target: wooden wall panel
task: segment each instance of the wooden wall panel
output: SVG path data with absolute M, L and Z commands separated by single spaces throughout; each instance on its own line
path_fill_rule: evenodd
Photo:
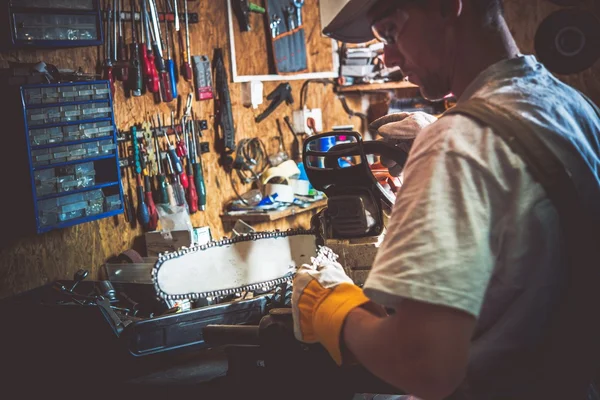
M 37 236 L 18 239 L 0 245 L 0 297 L 4 297 L 62 278 L 70 278 L 78 268 L 88 268 L 96 278 L 100 266 L 106 259 L 132 247 L 143 250 L 143 238 L 141 228 L 131 229 L 121 216 L 88 223 Z M 214 150 L 215 134 L 212 128 L 213 101 L 193 102 L 197 118 L 207 119 L 211 128 L 205 132 L 205 139 L 211 143 L 211 152 L 202 156 L 208 192 L 207 211 L 192 215 L 193 226 L 210 226 L 214 237 L 218 238 L 230 234 L 231 226 L 224 225 L 219 218 L 223 205 L 234 198 L 228 177 L 218 163 L 218 155 Z M 223 47 L 227 68 L 230 61 L 227 24 L 227 10 L 225 0 L 211 1 L 202 0 L 198 2 L 190 2 L 190 11 L 199 12 L 200 23 L 191 25 L 192 55 L 208 54 L 211 58 L 215 47 Z M 254 117 L 266 108 L 267 102 L 254 111 L 241 105 L 241 85 L 230 83 L 237 139 L 248 137 L 260 137 L 266 144 L 270 137 L 277 135 L 275 119 L 291 114 L 293 108 L 298 107 L 301 81 L 291 81 L 296 102 L 293 106 L 282 105 L 273 115 L 259 124 L 254 124 Z M 533 52 L 532 40 L 539 22 L 557 7 L 543 0 L 506 0 L 507 20 L 524 53 Z M 4 68 L 8 61 L 33 62 L 41 60 L 66 68 L 82 67 L 85 71 L 93 71 L 102 56 L 101 47 L 70 50 L 42 51 L 23 51 L 0 54 L 0 60 Z M 147 115 L 159 112 L 167 115 L 176 103 L 156 105 L 150 95 L 137 99 L 126 99 L 119 88 L 115 100 L 116 121 L 120 129 L 127 129 L 130 124 L 141 122 Z M 325 129 L 330 129 L 333 125 L 350 124 L 359 129 L 359 119 L 349 119 L 329 86 L 315 84 L 309 86 L 308 107 L 322 107 Z M 590 95 L 596 102 L 600 103 L 599 63 L 592 68 L 580 74 L 561 78 Z M 311 215 L 308 213 L 267 224 L 254 225 L 259 229 L 286 229 L 290 227 L 307 226 Z M 240 66 L 264 57 L 259 46 L 253 55 L 244 59 Z M 348 94 L 349 104 L 355 109 L 362 108 L 361 99 Z M 183 97 L 189 92 L 188 85 L 181 79 L 177 88 Z M 264 82 L 265 95 L 275 88 L 279 82 Z M 311 60 L 330 57 L 327 51 L 325 56 L 321 54 L 311 54 Z M 284 127 L 288 149 L 292 138 Z M 308 37 L 314 38 L 319 35 L 315 29 Z M 124 178 L 124 189 L 129 188 L 128 181 Z M 239 187 L 243 192 L 251 187 Z
M 123 214 L 113 218 L 88 223 L 40 235 L 18 239 L 0 246 L 0 298 L 5 297 L 59 279 L 71 278 L 74 272 L 81 268 L 90 269 L 92 277 L 96 277 L 101 266 L 106 259 L 132 247 L 144 251 L 143 233 L 139 226 L 133 230 L 124 220 Z M 211 152 L 203 155 L 204 173 L 207 186 L 207 210 L 192 215 L 193 226 L 210 226 L 214 238 L 220 238 L 231 233 L 232 226 L 223 224 L 219 216 L 225 204 L 235 197 L 227 175 L 218 163 L 219 156 L 215 151 L 215 133 L 213 129 L 214 101 L 194 102 L 193 108 L 197 119 L 208 119 L 210 129 L 204 132 L 204 140 L 210 142 Z M 200 23 L 190 25 L 192 55 L 206 54 L 212 59 L 214 47 L 223 48 L 227 70 L 230 75 L 230 67 L 226 4 L 224 0 L 214 1 L 189 1 L 190 12 L 199 12 Z M 294 96 L 297 101 L 293 106 L 282 105 L 268 118 L 259 124 L 254 123 L 254 118 L 268 106 L 268 100 L 256 110 L 243 107 L 241 101 L 241 84 L 230 83 L 230 88 L 236 132 L 236 139 L 258 137 L 274 151 L 274 143 L 269 138 L 278 136 L 275 119 L 281 119 L 288 150 L 291 146 L 292 138 L 282 119 L 286 115 L 291 116 L 292 110 L 298 107 L 301 81 L 291 81 Z M 6 68 L 8 61 L 33 62 L 42 60 L 63 68 L 78 68 L 92 73 L 103 56 L 102 48 L 91 47 L 71 50 L 39 51 L 22 51 L 0 54 L 1 66 Z M 141 122 L 149 115 L 154 115 L 158 112 L 167 115 L 176 108 L 176 102 L 156 104 L 150 94 L 134 99 L 125 97 L 118 82 L 115 98 L 115 109 L 116 121 L 119 129 L 127 129 L 132 124 Z M 311 85 L 309 89 L 309 106 L 323 108 L 324 126 L 330 129 L 332 125 L 354 123 L 358 129 L 359 120 L 355 118 L 350 121 L 331 91 L 331 86 Z M 312 212 L 291 217 L 268 224 L 255 224 L 256 229 L 286 229 L 290 227 L 308 226 Z M 190 88 L 181 78 L 177 88 L 184 100 Z M 265 82 L 264 87 L 265 96 L 277 86 L 280 82 Z M 264 47 L 256 47 L 252 59 L 264 59 Z M 128 179 L 123 178 L 125 192 L 130 188 Z M 238 188 L 243 192 L 250 189 L 250 184 Z M 310 0 L 306 2 L 316 8 L 316 0 Z M 241 64 L 250 63 L 250 58 L 246 57 Z M 129 38 L 129 25 L 125 34 Z
M 267 15 L 250 13 L 251 31 L 247 32 L 240 32 L 235 14 L 233 19 L 234 27 L 234 40 L 236 52 L 237 68 L 238 75 L 262 75 L 275 74 L 274 66 L 264 54 L 267 50 L 271 54 L 271 48 L 270 29 L 268 25 Z M 308 72 L 324 72 L 331 71 L 333 67 L 332 58 L 332 49 L 331 40 L 321 35 L 318 5 L 319 0 L 306 0 L 303 9 L 303 21 L 307 46 Z M 266 0 L 254 2 L 266 8 Z

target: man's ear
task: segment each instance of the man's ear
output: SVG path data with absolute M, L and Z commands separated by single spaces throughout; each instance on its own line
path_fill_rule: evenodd
M 441 17 L 445 19 L 448 18 L 456 18 L 460 16 L 462 12 L 463 6 L 463 0 L 440 0 L 440 11 Z

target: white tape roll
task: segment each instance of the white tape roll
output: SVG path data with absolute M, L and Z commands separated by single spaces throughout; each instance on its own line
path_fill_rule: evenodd
M 291 185 L 293 189 L 295 194 L 307 196 L 309 195 L 309 181 L 307 180 L 303 180 L 291 178 L 289 180 L 290 187 Z
M 265 187 L 265 196 L 271 196 L 277 193 L 277 197 L 274 198 L 276 201 L 286 203 L 293 203 L 295 197 L 293 188 L 291 186 L 283 184 L 272 184 L 268 183 Z
M 290 177 L 300 174 L 300 170 L 296 164 L 293 160 L 288 160 L 275 167 L 270 168 L 265 171 L 262 176 L 262 183 L 266 185 L 270 181 L 276 178 L 287 183 Z

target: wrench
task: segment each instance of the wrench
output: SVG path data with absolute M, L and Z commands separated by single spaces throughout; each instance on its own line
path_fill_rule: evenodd
M 293 5 L 289 5 L 286 9 L 287 18 L 288 24 L 288 29 L 291 31 L 295 29 L 295 20 L 294 16 L 295 8 Z
M 293 3 L 296 8 L 297 19 L 297 26 L 301 26 L 302 24 L 302 15 L 301 10 L 305 2 L 305 0 L 293 0 Z

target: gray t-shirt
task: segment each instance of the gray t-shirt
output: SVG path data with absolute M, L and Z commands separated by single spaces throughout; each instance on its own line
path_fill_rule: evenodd
M 532 350 L 539 341 L 560 294 L 566 272 L 564 249 L 559 228 L 557 212 L 541 186 L 533 180 L 521 159 L 491 130 L 462 115 L 449 115 L 427 127 L 417 136 L 404 172 L 404 182 L 396 201 L 386 235 L 365 285 L 365 293 L 377 303 L 394 308 L 405 298 L 457 308 L 477 317 L 477 322 L 466 379 L 462 387 L 465 397 L 474 399 L 513 398 L 531 387 L 531 373 L 537 366 Z M 599 122 L 594 110 L 574 89 L 560 82 L 530 55 L 496 63 L 482 72 L 461 97 L 460 103 L 472 98 L 481 98 L 516 111 L 537 129 L 548 133 L 551 147 L 559 153 L 561 140 L 571 141 L 580 153 L 563 155 L 567 157 L 583 157 L 597 177 L 600 170 Z

